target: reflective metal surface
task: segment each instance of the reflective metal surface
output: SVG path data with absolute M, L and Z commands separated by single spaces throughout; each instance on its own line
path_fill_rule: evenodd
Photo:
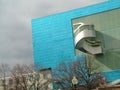
M 73 25 L 78 25 L 76 29 L 74 30 L 74 34 L 75 40 L 74 38 L 75 42 L 75 46 L 77 50 L 78 49 L 83 52 L 94 54 L 98 54 L 102 53 L 102 48 L 100 43 L 102 42 L 98 40 L 96 40 L 96 34 L 94 29 L 94 25 L 86 25 L 82 23 L 78 23 Z

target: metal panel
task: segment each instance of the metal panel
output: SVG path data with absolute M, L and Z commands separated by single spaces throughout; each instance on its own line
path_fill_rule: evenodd
M 32 37 L 33 41 L 34 55 L 34 63 L 41 63 L 46 67 L 44 68 L 55 67 L 59 62 L 63 61 L 67 61 L 68 62 L 74 59 L 75 58 L 74 47 L 72 30 L 71 19 L 79 17 L 81 17 L 89 15 L 94 14 L 105 11 L 113 9 L 118 8 L 120 7 L 120 1 L 118 0 L 110 0 L 109 2 L 105 2 L 100 4 L 95 5 L 86 7 L 73 10 L 66 12 L 53 15 L 41 18 L 35 19 L 32 20 Z

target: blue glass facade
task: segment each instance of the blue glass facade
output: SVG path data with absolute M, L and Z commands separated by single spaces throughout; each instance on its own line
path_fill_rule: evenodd
M 74 44 L 72 28 L 71 20 L 75 18 L 86 16 L 98 13 L 109 10 L 115 9 L 120 7 L 120 0 L 110 0 L 103 3 L 98 4 L 86 7 L 73 10 L 66 12 L 61 13 L 49 16 L 35 19 L 32 20 L 32 37 L 33 41 L 34 57 L 34 62 L 35 64 L 38 63 L 42 64 L 45 68 L 52 68 L 58 65 L 60 63 L 58 62 L 66 61 L 64 62 L 69 62 L 76 59 L 74 47 L 75 47 Z M 81 58 L 83 58 L 84 59 L 82 55 Z

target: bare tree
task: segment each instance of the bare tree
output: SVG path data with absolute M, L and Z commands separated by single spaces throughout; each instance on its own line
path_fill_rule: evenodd
M 95 73 L 94 73 L 90 70 L 91 69 L 87 67 L 86 62 L 82 62 L 79 60 L 77 60 L 77 61 L 69 63 L 70 64 L 62 62 L 55 70 L 53 74 L 55 84 L 54 87 L 57 88 L 69 88 L 67 87 L 71 88 L 73 87 L 72 82 L 72 78 L 75 76 L 77 78 L 78 82 L 78 87 L 82 86 L 83 87 L 88 90 L 92 90 L 92 89 L 97 87 L 98 86 L 103 83 L 103 76 L 101 72 Z
M 22 90 L 27 90 L 27 84 L 26 75 L 28 70 L 26 70 L 26 65 L 21 65 L 17 64 L 16 67 L 15 65 L 11 71 L 11 74 L 13 75 L 11 75 L 15 82 L 15 84 L 16 90 L 19 88 L 24 89 Z
M 18 90 L 20 87 L 20 90 L 45 90 L 42 88 L 46 88 L 44 87 L 46 86 L 52 81 L 48 80 L 46 81 L 42 78 L 44 77 L 40 75 L 42 74 L 38 71 L 34 72 L 34 65 L 30 64 L 32 65 L 20 65 L 18 64 L 15 66 L 14 67 L 11 71 L 12 77 L 14 80 L 16 84 L 15 83 L 16 90 Z
M 3 83 L 2 84 L 4 88 L 4 90 L 6 90 L 6 76 L 9 72 L 10 68 L 8 64 L 4 63 L 3 62 L 0 66 L 0 75 Z

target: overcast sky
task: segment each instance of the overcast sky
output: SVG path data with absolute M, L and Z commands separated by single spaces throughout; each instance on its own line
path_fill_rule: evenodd
M 35 18 L 41 17 L 49 15 L 66 11 L 82 7 L 106 1 L 107 0 L 0 0 L 0 63 L 7 63 L 11 65 L 14 65 L 18 63 L 21 64 L 33 63 L 33 52 L 32 41 L 32 37 L 31 20 Z

